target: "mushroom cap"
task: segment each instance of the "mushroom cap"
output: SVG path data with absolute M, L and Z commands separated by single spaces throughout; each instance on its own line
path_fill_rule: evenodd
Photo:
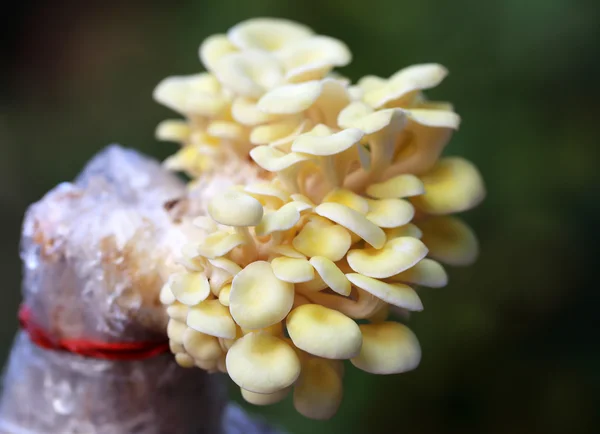
M 448 277 L 446 272 L 441 264 L 431 259 L 424 258 L 414 266 L 396 275 L 389 278 L 388 280 L 392 282 L 404 282 L 435 288 L 445 287 L 448 281 Z
M 177 76 L 169 77 L 161 81 L 154 90 L 153 96 L 156 101 L 165 106 L 184 115 L 195 115 L 212 117 L 217 115 L 226 107 L 227 103 L 226 99 L 220 94 L 220 86 L 217 80 L 211 75 L 207 73 L 203 73 L 186 76 Z
M 425 186 L 425 194 L 410 199 L 418 209 L 426 213 L 436 215 L 460 212 L 473 208 L 481 202 L 485 195 L 485 188 L 479 171 L 470 162 L 461 158 L 454 157 L 441 159 L 432 170 L 421 178 Z
M 356 273 L 349 273 L 345 275 L 352 284 L 366 291 L 390 304 L 399 307 L 405 308 L 412 311 L 420 311 L 424 309 L 421 301 L 414 289 L 407 285 L 396 283 L 388 283 Z
M 171 275 L 168 283 L 172 293 L 176 299 L 176 300 L 185 305 L 194 306 L 207 298 L 210 292 L 210 286 L 208 280 L 204 274 L 200 272 L 183 272 Z
M 229 226 L 240 227 L 255 226 L 259 224 L 263 216 L 263 207 L 261 203 L 250 195 L 234 190 L 229 190 L 212 198 L 208 205 L 208 213 L 218 223 Z
M 311 354 L 330 359 L 346 359 L 356 356 L 360 350 L 362 339 L 358 326 L 354 321 L 338 311 L 316 304 L 306 304 L 293 309 L 288 316 L 286 322 L 288 333 L 295 346 Z
M 292 241 L 293 247 L 299 252 L 309 257 L 316 256 L 323 256 L 335 262 L 343 258 L 346 254 L 351 245 L 351 237 L 348 231 L 342 226 L 331 224 L 323 225 L 314 221 L 308 221 Z
M 221 338 L 232 339 L 236 337 L 236 326 L 227 308 L 220 303 L 219 300 L 206 300 L 191 308 L 188 313 L 187 322 L 188 327 L 203 333 Z
M 294 141 L 291 148 L 293 152 L 297 152 L 320 156 L 329 156 L 338 154 L 343 152 L 350 148 L 361 140 L 364 135 L 363 132 L 355 128 L 350 128 L 328 135 L 314 135 L 310 133 L 303 134 L 297 137 Z
M 287 231 L 296 225 L 300 219 L 300 212 L 294 202 L 290 202 L 273 212 L 269 212 L 264 215 L 262 220 L 255 230 L 256 234 L 259 236 L 265 236 L 277 231 Z
M 385 199 L 409 197 L 423 194 L 426 191 L 422 181 L 416 176 L 409 174 L 402 174 L 391 178 L 383 182 L 372 184 L 367 187 L 366 192 L 369 196 L 380 199 Z
M 270 172 L 276 172 L 281 171 L 301 162 L 308 160 L 311 157 L 294 152 L 288 153 L 283 152 L 268 146 L 257 146 L 250 151 L 251 158 L 262 168 Z
M 239 23 L 234 26 L 228 31 L 227 35 L 230 41 L 237 47 L 245 50 L 252 49 L 256 49 L 268 51 L 277 51 L 292 43 L 309 38 L 314 32 L 308 27 L 293 21 L 279 18 L 252 18 Z
M 246 97 L 238 97 L 233 100 L 231 108 L 231 114 L 234 120 L 245 126 L 256 126 L 276 119 L 275 116 L 259 111 L 257 105 L 256 100 Z
M 359 355 L 351 359 L 351 364 L 364 371 L 375 374 L 396 374 L 405 372 L 416 368 L 420 362 L 421 352 L 419 343 L 412 331 L 402 324 L 395 322 L 384 322 L 372 324 L 364 324 L 359 326 L 363 335 L 363 345 Z
M 433 258 L 450 265 L 457 266 L 471 265 L 477 257 L 479 248 L 477 239 L 472 229 L 461 220 L 455 217 L 443 216 L 429 218 L 419 223 L 419 227 L 423 232 L 423 241 L 429 248 L 429 255 Z
M 314 256 L 310 259 L 310 263 L 330 289 L 339 294 L 345 296 L 351 295 L 351 285 L 345 275 L 334 262 L 327 258 L 322 256 Z
M 369 211 L 369 202 L 363 197 L 351 191 L 346 189 L 337 188 L 330 191 L 322 200 L 322 202 L 332 202 L 341 204 L 353 209 L 358 212 L 364 215 Z
M 281 401 L 286 398 L 292 388 L 285 388 L 273 393 L 267 394 L 262 394 L 249 391 L 241 388 L 241 394 L 245 401 L 251 404 L 261 406 L 274 404 Z
M 410 222 L 413 218 L 415 213 L 414 208 L 409 202 L 401 199 L 381 199 L 377 200 L 368 200 L 369 211 L 366 215 L 366 218 L 381 228 L 392 228 L 402 226 Z
M 211 234 L 204 239 L 202 243 L 197 245 L 196 248 L 197 254 L 209 259 L 214 259 L 225 255 L 236 247 L 245 243 L 245 239 L 241 234 L 235 233 L 231 233 L 224 231 L 220 231 Z
M 294 387 L 294 406 L 299 413 L 309 418 L 319 420 L 326 420 L 331 418 L 337 412 L 342 400 L 342 382 L 340 374 L 328 360 L 316 358 L 310 358 L 303 363 L 302 369 L 302 373 Z
M 256 393 L 269 394 L 277 392 L 290 386 L 297 380 L 301 369 L 300 362 L 294 350 L 281 339 L 266 333 L 252 332 L 237 340 L 228 351 L 226 358 L 226 364 L 227 370 L 233 381 L 243 389 Z
M 187 327 L 183 334 L 183 345 L 186 352 L 196 360 L 214 360 L 223 354 L 223 352 L 216 337 L 205 334 L 192 329 L 192 328 Z
M 264 92 L 280 83 L 283 78 L 283 71 L 279 63 L 275 57 L 268 53 L 257 50 L 249 50 L 241 52 L 234 52 L 220 58 L 214 65 L 213 72 L 220 82 L 226 87 L 239 95 L 254 98 L 259 98 Z
M 335 222 L 353 232 L 377 249 L 380 249 L 385 243 L 386 238 L 383 230 L 369 220 L 364 216 L 353 209 L 341 204 L 335 203 L 323 203 L 315 208 L 315 212 L 319 215 L 327 218 Z
M 348 263 L 353 270 L 366 276 L 377 278 L 386 278 L 397 274 L 413 266 L 427 255 L 428 250 L 424 243 L 415 238 L 409 237 L 399 237 L 388 241 L 381 249 L 367 248 L 350 250 L 347 255 L 347 259 Z
M 270 263 L 265 261 L 256 261 L 248 265 L 234 277 L 229 297 L 230 311 L 237 324 L 246 329 L 261 329 L 272 325 L 284 319 L 291 309 L 294 301 L 294 284 L 277 279 Z
M 299 258 L 279 257 L 273 259 L 271 263 L 275 276 L 279 279 L 287 282 L 294 283 L 308 282 L 314 278 L 314 269 L 307 259 Z
M 208 37 L 204 40 L 199 49 L 199 56 L 201 61 L 208 70 L 214 70 L 217 63 L 221 58 L 227 55 L 238 51 L 236 47 L 230 42 L 226 35 L 217 34 Z

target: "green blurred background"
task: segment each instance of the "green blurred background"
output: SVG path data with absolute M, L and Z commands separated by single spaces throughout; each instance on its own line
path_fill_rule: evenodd
M 286 2 L 277 0 L 144 2 L 88 1 L 17 1 L 3 12 L 0 94 L 0 217 L 1 226 L 0 263 L 5 288 L 0 306 L 0 345 L 2 358 L 7 355 L 16 326 L 15 314 L 19 300 L 20 266 L 18 247 L 21 220 L 26 207 L 59 182 L 72 179 L 94 153 L 114 141 L 164 159 L 176 146 L 154 140 L 154 125 L 173 114 L 151 101 L 152 89 L 164 76 L 199 72 L 198 46 L 204 38 L 252 16 L 282 16 L 306 23 L 320 33 L 340 38 L 352 48 L 355 61 L 341 71 L 354 80 L 368 73 L 386 76 L 409 64 L 434 61 L 446 65 L 452 74 L 429 96 L 453 102 L 464 121 L 446 153 L 462 155 L 474 161 L 485 176 L 489 194 L 482 206 L 464 216 L 478 232 L 482 253 L 475 267 L 451 270 L 448 288 L 421 292 L 426 309 L 409 321 L 423 345 L 423 361 L 417 371 L 399 376 L 372 376 L 353 371 L 346 378 L 345 398 L 339 414 L 327 422 L 311 422 L 294 413 L 290 399 L 259 412 L 291 433 L 600 433 L 600 333 L 598 284 L 600 203 L 599 187 L 600 5 L 592 0 L 419 1 L 333 0 Z

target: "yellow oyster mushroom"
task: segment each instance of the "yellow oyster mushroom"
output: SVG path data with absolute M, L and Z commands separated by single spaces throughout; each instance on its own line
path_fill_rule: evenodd
M 189 327 L 197 331 L 216 337 L 228 339 L 233 339 L 236 335 L 236 326 L 227 308 L 220 303 L 219 300 L 206 300 L 191 308 L 190 308 L 186 322 Z
M 270 263 L 265 261 L 257 261 L 251 263 L 234 277 L 229 297 L 231 315 L 240 326 L 247 329 L 261 329 L 272 325 L 284 319 L 291 309 L 294 301 L 294 284 L 277 279 Z
M 380 183 L 375 183 L 368 186 L 365 191 L 370 196 L 379 199 L 384 199 L 401 198 L 415 196 L 423 194 L 425 191 L 424 183 L 416 176 L 409 174 L 401 174 Z
M 167 335 L 171 341 L 179 344 L 183 344 L 183 337 L 184 333 L 187 328 L 185 323 L 178 321 L 174 319 L 170 319 L 167 324 Z
M 176 299 L 172 291 L 171 290 L 169 281 L 167 281 L 163 286 L 159 294 L 159 300 L 162 304 L 166 305 L 170 305 L 176 301 Z
M 279 18 L 253 18 L 237 24 L 228 31 L 227 36 L 233 45 L 243 50 L 256 49 L 268 51 L 276 51 L 285 47 L 289 44 L 309 38 L 314 32 L 308 27 L 293 21 Z
M 410 237 L 420 239 L 422 238 L 422 232 L 416 225 L 412 223 L 408 223 L 408 224 L 394 228 L 388 228 L 384 229 L 388 242 L 395 238 L 406 237 Z
M 385 170 L 383 175 L 383 179 L 408 172 L 415 174 L 423 174 L 430 170 L 438 160 L 444 148 L 450 140 L 452 134 L 458 127 L 460 123 L 460 118 L 456 113 L 446 110 L 414 109 L 405 110 L 408 116 L 408 123 L 404 130 L 396 137 L 396 145 L 397 151 L 394 156 L 392 165 Z
M 421 301 L 414 289 L 407 285 L 396 283 L 388 283 L 356 273 L 349 273 L 345 275 L 352 284 L 366 291 L 392 305 L 414 311 L 420 311 L 424 309 Z
M 301 128 L 303 124 L 303 119 L 299 116 L 292 116 L 276 121 L 254 127 L 250 135 L 250 142 L 255 145 L 271 145 L 273 142 L 277 142 L 285 138 L 295 135 L 299 128 Z
M 346 254 L 351 245 L 351 237 L 348 231 L 342 226 L 331 224 L 323 225 L 314 221 L 308 221 L 304 226 L 292 242 L 293 247 L 299 252 L 309 257 L 318 256 L 322 256 L 334 262 L 343 258 Z
M 179 302 L 175 301 L 175 302 L 167 307 L 166 311 L 169 318 L 185 323 L 187 318 L 187 315 L 189 311 L 189 307 Z
M 257 332 L 252 332 L 237 340 L 229 350 L 226 357 L 226 367 L 231 378 L 240 388 L 256 393 L 269 394 L 277 392 L 290 386 L 297 380 L 301 369 L 300 362 L 294 350 L 284 341 L 269 334 Z
M 241 388 L 241 394 L 245 401 L 251 404 L 260 406 L 271 405 L 279 402 L 286 398 L 292 388 L 286 388 L 273 393 L 267 394 L 262 394 L 249 391 Z
M 216 337 L 200 332 L 188 327 L 183 334 L 183 346 L 186 352 L 196 360 L 217 360 L 223 353 L 223 352 Z
M 369 211 L 369 202 L 363 197 L 349 190 L 345 189 L 341 189 L 337 188 L 328 193 L 322 200 L 322 202 L 332 202 L 341 204 L 353 209 L 358 212 L 362 214 L 367 214 Z
M 195 305 L 206 299 L 210 292 L 210 288 L 208 280 L 203 273 L 185 272 L 171 275 L 170 280 L 170 288 L 174 296 L 179 302 L 189 306 Z
M 279 279 L 287 282 L 294 283 L 308 282 L 314 278 L 314 269 L 307 259 L 303 259 L 283 257 L 273 258 L 271 263 L 275 276 Z
M 388 80 L 380 82 L 381 86 L 379 86 L 372 80 L 365 88 L 364 100 L 371 106 L 375 108 L 379 108 L 388 105 L 399 106 L 403 106 L 412 102 L 416 96 L 415 92 L 435 87 L 445 78 L 448 72 L 446 68 L 438 64 L 422 64 L 420 65 L 414 65 L 403 69 L 391 76 Z
M 258 146 L 250 151 L 251 158 L 262 168 L 270 172 L 277 172 L 278 177 L 287 189 L 292 193 L 299 193 L 300 189 L 297 176 L 302 163 L 310 159 L 310 156 L 304 155 L 297 153 L 285 153 L 268 146 Z
M 363 344 L 360 354 L 356 357 L 351 359 L 351 364 L 364 371 L 375 374 L 398 374 L 415 369 L 419 364 L 421 357 L 421 349 L 417 339 L 411 330 L 402 324 L 395 322 L 385 322 L 373 324 L 364 324 L 359 326 L 363 336 Z
M 287 231 L 296 225 L 300 219 L 300 212 L 293 202 L 287 204 L 275 211 L 266 213 L 259 225 L 255 228 L 256 235 L 261 236 L 265 236 L 277 231 Z
M 253 99 L 245 97 L 239 97 L 234 99 L 231 108 L 231 114 L 234 120 L 245 126 L 254 126 L 266 123 L 272 121 L 278 117 L 265 113 L 259 110 L 257 106 L 257 101 Z
M 338 80 L 328 78 L 321 80 L 280 86 L 264 94 L 258 101 L 258 109 L 266 113 L 282 115 L 306 112 L 315 124 L 321 123 L 333 127 L 337 127 L 337 118 L 342 109 L 351 101 L 345 86 Z
M 286 70 L 285 78 L 289 82 L 299 82 L 311 80 L 321 79 L 336 66 L 346 66 L 351 60 L 351 53 L 347 46 L 342 42 L 333 38 L 319 35 L 293 43 L 285 47 L 276 54 Z
M 318 304 L 307 304 L 298 307 L 291 311 L 286 320 L 287 331 L 295 346 L 311 354 L 329 359 L 346 359 L 356 356 L 360 350 L 362 342 L 362 337 L 356 322 L 345 315 L 335 310 L 327 308 Z
M 354 271 L 369 277 L 380 278 L 385 278 L 390 277 L 410 268 L 424 258 L 428 252 L 426 245 L 421 241 L 415 238 L 409 237 L 399 237 L 386 242 L 383 248 L 377 249 L 369 248 L 349 250 L 347 257 L 348 264 Z
M 218 35 L 213 35 L 204 40 L 199 49 L 199 56 L 201 61 L 208 70 L 213 70 L 217 62 L 223 57 L 239 50 L 232 44 L 225 35 L 217 34 Z
M 181 120 L 165 120 L 158 125 L 156 129 L 155 135 L 158 140 L 166 141 L 170 141 L 182 143 L 186 142 L 189 138 L 191 133 L 190 125 L 186 122 Z
M 341 171 L 336 163 L 337 156 L 347 151 L 359 142 L 364 135 L 360 130 L 351 128 L 335 133 L 325 125 L 319 123 L 311 132 L 298 136 L 293 142 L 291 146 L 292 151 L 311 155 L 316 157 L 321 167 L 323 175 L 331 187 L 336 187 L 341 186 L 345 174 Z
M 153 97 L 159 103 L 173 110 L 185 115 L 196 115 L 212 117 L 220 114 L 225 108 L 228 102 L 226 98 L 221 95 L 218 83 L 210 74 L 204 73 L 186 76 L 176 76 L 167 78 L 160 82 L 154 91 Z
M 459 266 L 469 265 L 473 263 L 477 257 L 479 249 L 477 239 L 472 229 L 459 219 L 455 217 L 445 216 L 432 217 L 418 223 L 419 227 L 423 232 L 422 240 L 429 247 L 429 255 L 433 258 L 450 265 Z
M 176 353 L 175 356 L 176 363 L 180 366 L 184 368 L 191 368 L 195 366 L 194 359 L 190 356 L 188 354 L 182 353 Z
M 433 288 L 438 288 L 446 286 L 448 281 L 448 277 L 446 272 L 441 264 L 431 259 L 425 258 L 414 266 L 405 271 L 386 279 L 391 282 L 402 282 L 420 285 Z
M 294 406 L 299 413 L 309 418 L 319 420 L 326 420 L 331 418 L 338 410 L 342 400 L 343 393 L 341 376 L 331 364 L 326 360 L 315 358 L 311 358 L 303 363 L 302 372 L 294 388 L 293 399 L 294 397 Z
M 268 90 L 280 84 L 283 78 L 283 71 L 279 63 L 275 57 L 270 54 L 257 50 L 248 50 L 241 52 L 235 52 L 222 57 L 216 62 L 212 71 L 223 86 L 239 95 L 254 98 L 258 98 Z
M 314 209 L 316 213 L 321 216 L 329 219 L 348 229 L 359 236 L 376 249 L 382 248 L 386 240 L 385 234 L 382 229 L 370 221 L 364 216 L 353 209 L 341 204 L 335 203 L 322 203 Z
M 305 255 L 301 253 L 291 246 L 286 244 L 286 245 L 281 244 L 274 246 L 270 249 L 273 254 L 275 254 L 291 258 L 306 259 Z
M 351 292 L 357 295 L 353 298 L 347 297 L 341 297 L 335 293 L 335 295 L 322 292 L 307 292 L 302 291 L 302 294 L 312 302 L 338 311 L 354 319 L 367 319 L 371 317 L 385 305 L 384 301 L 364 290 L 356 288 Z
M 231 284 L 227 284 L 223 286 L 219 292 L 218 297 L 220 303 L 224 306 L 229 307 L 229 300 L 231 288 Z
M 392 228 L 402 226 L 409 223 L 414 218 L 414 207 L 408 202 L 401 199 L 381 199 L 379 200 L 368 200 L 369 212 L 366 214 L 366 218 L 381 228 Z
M 215 232 L 207 237 L 199 244 L 195 246 L 197 255 L 212 259 L 226 255 L 235 248 L 247 242 L 248 238 L 242 231 L 245 228 L 235 228 L 239 231 L 236 233 L 231 233 L 223 231 Z
M 327 258 L 322 256 L 314 256 L 310 258 L 310 263 L 318 273 L 321 278 L 331 290 L 343 296 L 348 296 L 351 292 L 351 285 L 345 275 L 334 262 Z
M 253 238 L 250 234 L 248 227 L 257 225 L 261 222 L 264 211 L 262 204 L 257 200 L 251 196 L 235 190 L 230 190 L 212 198 L 208 205 L 208 213 L 215 221 L 221 224 L 234 227 L 236 233 L 244 238 L 243 249 L 249 260 L 253 260 L 256 256 L 256 245 Z
M 242 268 L 237 263 L 226 258 L 208 259 L 208 261 L 211 265 L 210 270 L 210 277 L 209 282 L 212 293 L 218 297 L 222 288 L 231 281 L 236 274 L 240 272 Z
M 426 193 L 411 199 L 416 208 L 430 214 L 439 215 L 460 212 L 473 208 L 481 202 L 485 195 L 485 190 L 480 173 L 470 162 L 461 158 L 453 157 L 440 160 L 433 170 L 420 178 L 424 182 Z

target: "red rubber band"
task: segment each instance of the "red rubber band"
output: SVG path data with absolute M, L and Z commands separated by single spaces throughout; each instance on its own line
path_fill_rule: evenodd
M 21 328 L 27 332 L 32 342 L 42 348 L 51 350 L 64 351 L 91 358 L 120 361 L 133 360 L 141 360 L 155 356 L 169 351 L 169 344 L 165 341 L 118 342 L 114 343 L 82 339 L 51 339 L 44 329 L 38 326 L 32 321 L 30 308 L 22 304 L 18 313 L 18 317 Z

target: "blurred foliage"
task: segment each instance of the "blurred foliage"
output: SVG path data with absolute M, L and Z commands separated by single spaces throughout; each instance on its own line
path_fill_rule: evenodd
M 451 285 L 442 290 L 422 290 L 426 312 L 412 316 L 410 324 L 420 338 L 424 356 L 418 371 L 399 376 L 375 377 L 348 368 L 344 402 L 338 415 L 328 422 L 311 422 L 294 413 L 291 400 L 258 411 L 292 433 L 544 433 L 600 433 L 599 408 L 600 365 L 597 265 L 599 250 L 600 194 L 599 148 L 600 6 L 593 0 L 507 0 L 499 2 L 423 0 L 417 3 L 394 0 L 291 2 L 259 0 L 247 1 L 196 1 L 146 2 L 142 8 L 133 2 L 24 1 L 13 4 L 3 17 L 3 65 L 0 72 L 0 195 L 2 238 L 0 257 L 5 284 L 0 335 L 3 357 L 8 350 L 16 325 L 15 312 L 19 301 L 20 263 L 17 252 L 23 210 L 57 183 L 72 179 L 92 154 L 114 141 L 162 158 L 174 151 L 174 145 L 157 142 L 152 135 L 157 122 L 174 114 L 152 102 L 151 91 L 164 76 L 199 72 L 198 45 L 206 37 L 251 16 L 281 16 L 304 22 L 319 32 L 344 40 L 352 49 L 355 61 L 341 72 L 355 80 L 368 73 L 386 76 L 411 63 L 434 61 L 446 65 L 452 73 L 430 96 L 453 102 L 464 121 L 446 152 L 474 160 L 486 178 L 489 195 L 483 206 L 465 216 L 479 234 L 482 255 L 475 267 L 450 270 Z M 232 388 L 232 396 L 239 401 L 239 393 Z

